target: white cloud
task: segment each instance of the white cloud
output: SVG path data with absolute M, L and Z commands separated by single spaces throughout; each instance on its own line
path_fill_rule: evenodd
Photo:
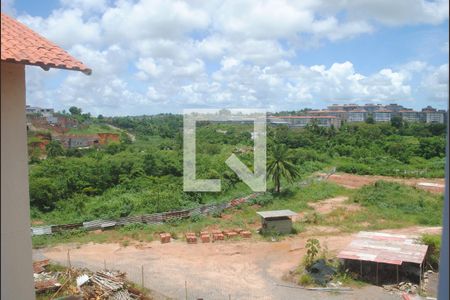
M 449 86 L 449 64 L 443 64 L 436 68 L 432 68 L 430 72 L 423 78 L 422 84 L 430 100 L 435 101 L 443 102 L 448 104 Z
M 93 20 L 89 20 L 85 21 L 83 18 L 83 12 L 79 9 L 73 8 L 75 9 L 61 9 L 53 11 L 48 18 L 36 17 L 25 15 L 19 16 L 18 20 L 32 28 L 50 40 L 62 47 L 67 49 L 78 44 L 90 44 L 99 45 L 101 40 L 101 29 L 99 24 Z
M 66 49 L 94 70 L 90 77 L 70 72 L 57 88 L 47 84 L 33 74 L 28 79 L 29 86 L 28 97 L 34 104 L 45 103 L 54 100 L 58 108 L 79 105 L 95 113 L 110 114 L 141 113 L 175 109 L 189 105 L 254 106 L 275 107 L 279 109 L 313 105 L 315 101 L 336 102 L 399 99 L 410 99 L 414 97 L 415 83 L 422 82 L 420 89 L 425 91 L 431 99 L 442 99 L 448 87 L 444 74 L 445 66 L 433 67 L 424 61 L 414 60 L 402 65 L 381 67 L 373 73 L 363 73 L 348 60 L 328 65 L 307 65 L 298 53 L 305 47 L 325 45 L 331 47 L 335 42 L 374 32 L 380 27 L 414 24 L 439 24 L 449 17 L 441 12 L 448 6 L 448 1 L 403 0 L 395 1 L 355 1 L 351 0 L 325 1 L 316 0 L 294 1 L 281 0 L 207 1 L 120 0 L 113 2 L 105 0 L 60 0 L 61 7 L 53 11 L 47 18 L 22 15 L 18 19 Z M 52 71 L 43 76 L 48 80 L 65 73 Z M 442 49 L 448 53 L 448 42 Z
M 375 1 L 371 0 L 343 0 L 329 1 L 324 0 L 320 1 L 314 1 L 313 7 L 317 10 L 335 14 L 341 11 L 347 12 L 350 18 L 360 20 L 373 20 L 388 25 L 423 24 L 438 24 L 448 19 L 449 4 L 448 0 L 438 0 L 434 1 L 426 0 L 379 0 Z

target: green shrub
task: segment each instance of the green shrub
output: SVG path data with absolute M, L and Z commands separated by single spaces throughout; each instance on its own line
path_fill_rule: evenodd
M 439 267 L 440 252 L 441 242 L 441 235 L 435 234 L 425 234 L 421 236 L 420 241 L 424 244 L 429 246 L 427 256 L 427 262 L 433 269 L 437 270 Z
M 306 272 L 299 277 L 299 281 L 298 283 L 303 286 L 305 286 L 312 285 L 314 282 L 313 278 L 308 274 Z
M 362 205 L 370 208 L 372 214 L 378 215 L 382 218 L 389 220 L 405 221 L 412 224 L 429 225 L 440 225 L 442 217 L 443 199 L 443 195 L 437 195 L 412 187 L 392 182 L 378 181 L 372 185 L 365 186 L 352 196 L 353 201 Z

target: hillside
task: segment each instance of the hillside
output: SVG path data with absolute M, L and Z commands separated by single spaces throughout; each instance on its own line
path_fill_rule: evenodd
M 30 171 L 30 193 L 33 221 L 40 223 L 58 223 L 77 222 L 101 218 L 114 218 L 143 213 L 153 213 L 197 206 L 206 203 L 226 201 L 250 194 L 250 190 L 223 162 L 234 152 L 242 161 L 251 167 L 253 159 L 249 125 L 213 124 L 201 124 L 197 130 L 197 178 L 220 178 L 222 182 L 222 191 L 218 193 L 182 192 L 182 117 L 178 115 L 158 115 L 150 117 L 134 117 L 108 118 L 101 121 L 136 134 L 136 141 L 131 144 L 129 139 L 104 147 L 75 152 L 67 151 L 43 161 L 33 162 Z M 386 124 L 361 124 L 343 125 L 340 129 L 309 126 L 304 129 L 289 129 L 285 127 L 268 127 L 269 156 L 275 144 L 286 144 L 299 174 L 297 181 L 309 177 L 312 173 L 336 167 L 337 171 L 361 174 L 412 177 L 443 177 L 445 157 L 445 127 L 432 124 L 404 124 L 399 128 Z M 291 185 L 283 180 L 281 185 L 289 190 Z M 269 179 L 268 186 L 271 192 L 274 184 Z M 287 193 L 275 198 L 282 201 Z

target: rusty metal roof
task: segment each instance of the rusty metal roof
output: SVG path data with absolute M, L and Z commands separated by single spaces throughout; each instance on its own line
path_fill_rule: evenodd
M 275 210 L 273 211 L 265 211 L 257 212 L 257 214 L 264 218 L 271 218 L 284 217 L 288 217 L 297 215 L 298 214 L 290 210 Z
M 339 253 L 337 257 L 343 259 L 347 259 L 367 261 L 390 264 L 400 265 L 404 262 L 416 263 L 419 264 L 423 263 L 428 247 L 427 245 L 420 244 L 417 242 L 418 236 L 413 236 L 376 232 L 363 232 L 358 233 L 353 241 L 343 250 Z

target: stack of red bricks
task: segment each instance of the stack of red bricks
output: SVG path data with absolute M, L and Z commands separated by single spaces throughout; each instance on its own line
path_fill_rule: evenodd
M 251 232 L 249 231 L 244 230 L 240 232 L 240 236 L 243 238 L 250 238 L 251 236 Z
M 161 243 L 169 243 L 171 239 L 171 237 L 170 233 L 160 233 L 160 239 Z
M 210 235 L 208 231 L 201 231 L 200 234 L 200 236 L 202 243 L 209 243 L 210 241 Z
M 193 244 L 197 243 L 197 238 L 195 234 L 196 233 L 190 232 L 189 232 L 185 234 L 186 240 L 188 244 Z
M 232 238 L 238 236 L 238 232 L 237 234 L 235 231 L 231 230 L 224 230 L 223 233 L 224 236 L 228 238 Z
M 213 241 L 222 240 L 224 240 L 224 236 L 222 232 L 223 231 L 217 230 L 212 230 L 212 233 Z

